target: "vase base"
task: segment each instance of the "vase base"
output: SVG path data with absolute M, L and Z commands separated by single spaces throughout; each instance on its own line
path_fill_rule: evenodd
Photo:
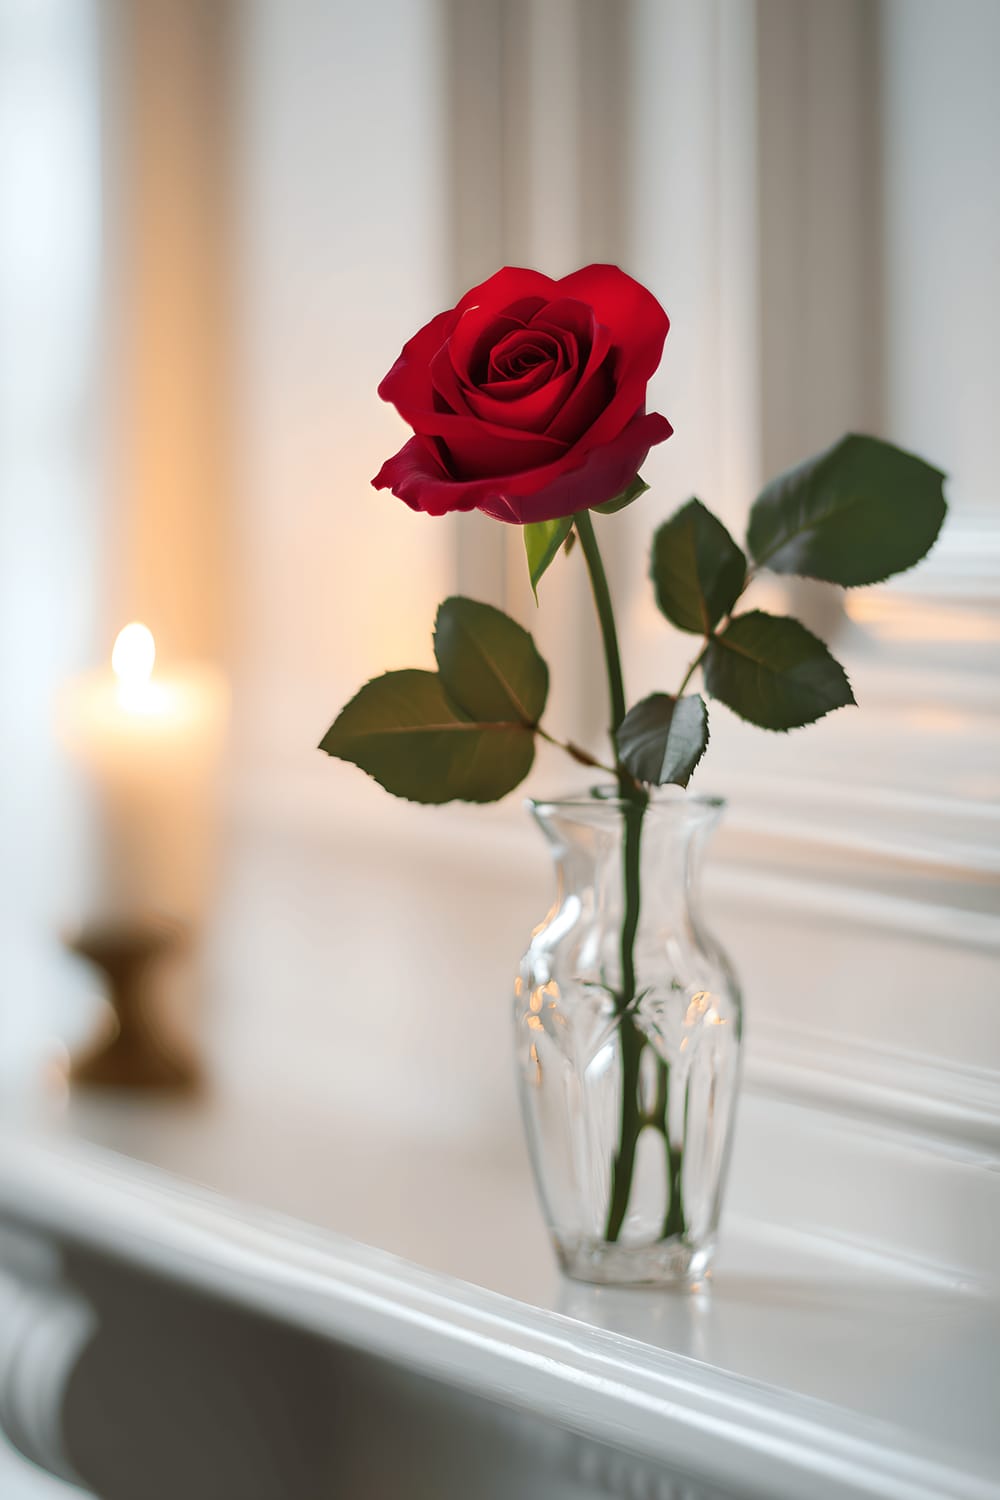
M 556 1241 L 556 1252 L 563 1272 L 572 1279 L 588 1283 L 613 1286 L 660 1287 L 696 1291 L 704 1286 L 710 1274 L 713 1246 L 693 1247 L 676 1238 L 637 1246 L 600 1240 Z

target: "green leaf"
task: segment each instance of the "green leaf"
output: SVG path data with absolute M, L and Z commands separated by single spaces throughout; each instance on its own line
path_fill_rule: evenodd
M 701 696 L 696 694 L 679 699 L 658 692 L 641 701 L 628 712 L 617 733 L 618 751 L 625 766 L 637 779 L 647 784 L 660 785 L 671 783 L 686 787 L 695 768 L 707 748 L 709 737 L 707 708 Z
M 540 580 L 556 556 L 560 548 L 572 533 L 573 517 L 569 516 L 550 521 L 527 523 L 522 527 L 531 584 L 537 604 L 537 587 Z
M 439 804 L 455 799 L 478 803 L 499 800 L 527 775 L 534 757 L 534 735 L 520 724 L 478 724 L 461 712 L 448 698 L 438 674 L 420 669 L 390 672 L 367 683 L 345 707 L 319 746 L 330 755 L 356 764 L 392 794 L 418 802 Z
M 653 541 L 651 573 L 660 609 L 671 622 L 682 630 L 707 635 L 732 607 L 743 588 L 746 572 L 746 559 L 724 526 L 698 499 L 692 499 L 656 530 Z
M 707 691 L 749 722 L 770 730 L 786 730 L 813 722 L 834 709 L 856 702 L 842 667 L 819 639 L 794 619 L 753 611 L 735 617 L 709 645 L 702 668 Z
M 590 508 L 594 511 L 601 514 L 613 514 L 627 507 L 649 489 L 649 485 L 637 474 L 627 487 L 612 499 Z
M 434 649 L 444 689 L 458 708 L 474 720 L 490 722 L 510 722 L 533 726 L 540 719 L 548 693 L 548 669 L 528 632 L 500 610 L 465 597 L 451 597 L 440 606 L 435 622 Z
M 747 545 L 757 563 L 779 573 L 803 575 L 847 586 L 873 584 L 913 566 L 927 553 L 937 537 L 946 513 L 942 473 L 914 455 L 869 436 L 849 435 L 829 449 L 768 483 L 751 510 Z

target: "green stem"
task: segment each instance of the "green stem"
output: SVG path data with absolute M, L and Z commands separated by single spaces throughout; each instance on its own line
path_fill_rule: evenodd
M 630 1008 L 636 998 L 636 983 L 634 951 L 641 906 L 641 833 L 646 801 L 644 797 L 642 801 L 628 801 L 623 805 L 624 833 L 623 867 L 624 907 L 621 937 L 621 990 L 618 998 L 620 1011 L 625 1012 Z
M 639 1089 L 641 1056 L 647 1041 L 626 1013 L 620 1017 L 619 1030 L 622 1070 L 621 1117 L 618 1147 L 612 1163 L 611 1188 L 604 1237 L 609 1243 L 616 1243 L 623 1225 L 631 1192 L 637 1144 L 644 1122 L 640 1110 Z
M 682 1168 L 683 1164 L 683 1146 L 675 1148 L 671 1142 L 669 1116 L 670 1066 L 663 1058 L 658 1060 L 658 1080 L 656 1110 L 656 1127 L 662 1131 L 665 1146 L 667 1202 L 661 1235 L 665 1239 L 683 1235 L 687 1230 L 683 1200 Z
M 619 1146 L 613 1163 L 611 1193 L 604 1239 L 615 1243 L 622 1227 L 631 1191 L 637 1145 L 643 1122 L 639 1086 L 641 1056 L 646 1040 L 635 1024 L 631 1012 L 636 997 L 635 942 L 641 906 L 641 832 L 646 803 L 630 800 L 623 804 L 624 834 L 623 867 L 624 902 L 621 938 L 621 986 L 616 996 L 622 1064 Z
M 677 691 L 676 696 L 678 699 L 682 697 L 684 692 L 695 672 L 702 662 L 708 649 L 710 643 L 707 638 L 702 649 L 689 665 L 680 686 Z
M 590 513 L 583 510 L 575 516 L 575 526 L 585 558 L 602 635 L 608 680 L 611 714 L 610 733 L 617 765 L 618 759 L 616 735 L 626 712 L 624 688 L 619 648 L 610 591 Z
M 626 714 L 626 705 L 621 661 L 610 591 L 591 517 L 585 510 L 575 516 L 575 525 L 587 566 L 603 643 L 609 691 L 610 717 L 609 729 L 622 803 L 624 826 L 623 859 L 623 889 L 624 905 L 621 934 L 621 984 L 616 996 L 622 1066 L 621 1112 L 618 1148 L 612 1164 L 612 1184 L 604 1237 L 609 1242 L 616 1242 L 625 1219 L 632 1185 L 637 1144 L 642 1125 L 641 1103 L 639 1095 L 640 1065 L 645 1039 L 630 1015 L 636 998 L 635 945 L 641 906 L 641 838 L 643 818 L 648 800 L 647 794 L 622 765 L 617 748 L 617 732 Z
M 715 631 L 706 635 L 702 648 L 698 654 L 690 663 L 675 696 L 681 698 L 695 672 L 702 663 L 716 632 L 732 619 L 732 613 L 736 605 L 743 596 L 758 571 L 758 567 L 754 566 L 747 572 L 740 592 L 720 626 L 716 627 Z

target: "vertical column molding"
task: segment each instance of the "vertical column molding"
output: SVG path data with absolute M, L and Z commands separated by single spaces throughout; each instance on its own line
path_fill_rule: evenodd
M 448 279 L 450 295 L 456 299 L 467 289 L 496 270 L 504 247 L 504 227 L 508 214 L 506 205 L 505 142 L 509 111 L 505 107 L 508 45 L 512 9 L 505 9 L 502 0 L 443 0 L 443 28 L 447 55 L 448 127 L 445 133 L 450 191 L 450 261 Z M 496 523 L 474 511 L 455 517 L 455 585 L 457 592 L 502 607 L 506 596 L 506 554 Z
M 106 350 L 110 559 L 103 633 L 109 637 L 129 617 L 148 621 L 165 656 L 217 656 L 223 646 L 225 613 L 224 520 L 227 462 L 225 339 L 230 162 L 227 148 L 234 24 L 228 0 L 205 7 L 196 0 L 153 0 L 125 7 L 103 0 L 106 314 L 111 333 Z
M 763 470 L 772 474 L 837 438 L 845 430 L 879 431 L 882 416 L 881 315 L 882 294 L 880 97 L 878 7 L 861 0 L 830 6 L 822 0 L 759 0 L 757 141 L 759 158 L 762 439 Z M 803 378 L 809 370 L 823 371 L 821 382 Z

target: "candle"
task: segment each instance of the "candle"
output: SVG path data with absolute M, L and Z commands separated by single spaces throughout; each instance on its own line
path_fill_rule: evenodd
M 154 672 L 155 642 L 147 627 L 135 621 L 120 631 L 112 651 L 111 668 L 70 682 L 59 708 L 62 739 L 80 769 L 88 806 L 92 851 L 82 916 L 95 920 L 128 920 L 155 912 L 194 923 L 204 911 L 211 881 L 217 774 L 227 713 L 227 690 L 218 673 L 206 666 L 191 666 L 170 676 Z

